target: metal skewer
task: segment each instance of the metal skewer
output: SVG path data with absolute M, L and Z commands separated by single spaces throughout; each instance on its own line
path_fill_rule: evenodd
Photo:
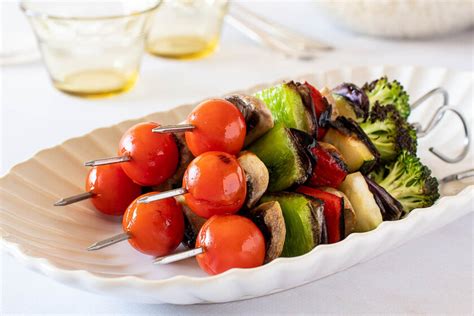
M 132 236 L 127 233 L 122 233 L 113 236 L 104 240 L 97 242 L 93 244 L 86 249 L 89 251 L 93 251 L 101 249 L 126 240 L 130 239 L 131 237 Z
M 154 260 L 153 263 L 156 264 L 166 264 L 174 262 L 179 261 L 196 256 L 197 255 L 204 253 L 204 248 L 201 247 L 193 249 L 174 254 L 166 256 L 159 257 Z
M 471 136 L 468 127 L 467 122 L 464 117 L 459 111 L 448 105 L 449 99 L 448 92 L 441 86 L 430 91 L 411 104 L 411 108 L 414 109 L 436 94 L 441 94 L 443 98 L 443 103 L 436 111 L 424 129 L 421 124 L 417 122 L 413 124 L 416 130 L 418 138 L 422 138 L 429 134 L 433 129 L 439 125 L 447 112 L 451 112 L 457 116 L 461 122 L 464 134 L 463 145 L 462 151 L 455 157 L 449 157 L 433 147 L 429 147 L 429 151 L 443 161 L 449 163 L 456 163 L 465 158 L 468 153 L 471 141 Z
M 194 125 L 188 124 L 180 124 L 178 125 L 169 125 L 157 127 L 152 129 L 152 132 L 159 133 L 179 133 L 193 130 L 195 127 Z
M 464 171 L 463 171 L 449 175 L 441 179 L 440 182 L 445 183 L 456 181 L 457 181 L 471 177 L 474 177 L 474 169 L 469 169 Z
M 88 161 L 84 163 L 85 166 L 89 166 L 91 167 L 105 165 L 111 164 L 118 163 L 126 162 L 131 160 L 131 157 L 129 156 L 119 156 L 117 157 L 113 157 L 100 159 Z
M 168 191 L 155 194 L 146 196 L 137 200 L 137 203 L 143 203 L 145 204 L 164 199 L 176 196 L 182 195 L 187 193 L 187 190 L 184 188 L 177 188 L 179 189 L 170 190 Z
M 63 206 L 78 202 L 83 200 L 88 199 L 94 196 L 94 193 L 92 192 L 85 192 L 80 194 L 79 194 L 65 198 L 63 198 L 54 203 L 54 206 Z

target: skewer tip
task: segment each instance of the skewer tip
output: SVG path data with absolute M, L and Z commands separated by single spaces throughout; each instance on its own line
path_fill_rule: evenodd
M 55 205 L 53 206 L 64 206 L 68 204 L 66 200 L 65 199 L 61 199 L 59 200 L 53 204 Z

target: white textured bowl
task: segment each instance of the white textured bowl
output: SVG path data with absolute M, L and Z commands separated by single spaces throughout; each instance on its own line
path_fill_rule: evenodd
M 438 228 L 473 210 L 474 185 L 469 186 L 456 196 L 443 197 L 431 208 L 415 210 L 405 219 L 394 222 L 384 222 L 373 232 L 353 234 L 338 244 L 319 246 L 306 255 L 294 258 L 280 258 L 264 266 L 253 269 L 234 269 L 220 275 L 210 277 L 201 272 L 193 259 L 166 266 L 155 266 L 151 264 L 152 258 L 138 253 L 125 243 L 94 252 L 88 252 L 84 249 L 90 244 L 121 231 L 119 220 L 99 215 L 87 201 L 61 208 L 51 206 L 58 198 L 81 192 L 87 169 L 81 165 L 83 161 L 114 154 L 121 134 L 130 126 L 141 120 L 123 122 L 114 126 L 95 130 L 85 136 L 69 140 L 59 146 L 41 151 L 32 158 L 16 166 L 4 177 L 0 179 L 0 232 L 3 246 L 21 263 L 60 282 L 90 291 L 137 302 L 187 304 L 209 302 L 225 302 L 260 296 L 292 288 L 337 272 L 374 257 L 411 239 Z M 412 97 L 416 98 L 435 86 L 444 86 L 450 93 L 452 104 L 462 111 L 472 127 L 473 73 L 454 72 L 443 69 L 428 69 L 412 67 L 362 67 L 349 69 L 337 70 L 291 79 L 305 79 L 319 86 L 332 86 L 343 81 L 350 81 L 359 84 L 384 74 L 403 83 Z M 436 143 L 448 150 L 462 144 L 456 137 L 460 131 L 452 127 L 454 120 L 447 119 L 435 133 L 421 140 L 419 148 L 423 161 L 429 165 L 437 177 L 473 167 L 472 147 L 467 158 L 455 165 L 446 165 L 427 151 L 428 145 Z M 165 113 L 155 113 L 142 120 L 156 120 L 163 124 L 181 122 L 194 105 L 186 105 Z M 429 105 L 425 105 L 413 114 L 414 119 L 427 116 L 434 109 Z M 269 84 L 248 89 L 249 93 Z
M 350 30 L 364 34 L 387 37 L 410 38 L 426 37 L 457 32 L 474 26 L 474 8 L 472 0 L 347 0 L 343 1 L 325 0 L 320 0 L 316 2 L 323 11 L 336 23 Z

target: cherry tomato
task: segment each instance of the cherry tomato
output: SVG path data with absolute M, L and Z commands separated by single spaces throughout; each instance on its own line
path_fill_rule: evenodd
M 154 256 L 163 256 L 168 254 L 178 247 L 182 240 L 184 235 L 184 218 L 181 205 L 177 203 L 174 198 L 169 198 L 149 203 L 137 203 L 138 197 L 128 208 L 124 215 L 122 224 L 123 230 L 131 236 L 129 242 L 134 248 L 143 253 Z M 140 198 L 157 193 L 153 192 L 140 196 Z
M 132 158 L 129 162 L 120 163 L 124 171 L 135 183 L 145 186 L 159 185 L 173 175 L 177 168 L 179 157 L 179 152 L 174 137 L 169 134 L 152 133 L 152 129 L 158 127 L 156 123 L 149 122 L 147 123 L 140 123 L 127 130 L 120 141 L 119 150 L 118 154 L 121 156 L 128 155 Z
M 189 192 L 184 195 L 187 204 L 193 212 L 202 217 L 209 218 L 214 215 L 231 214 L 237 212 L 242 206 L 246 197 L 246 178 L 243 170 L 234 156 L 223 152 L 206 152 L 193 160 L 189 165 L 183 177 L 183 187 Z
M 199 266 L 206 272 L 212 275 L 221 273 L 233 268 L 251 268 L 263 265 L 265 254 L 265 243 L 264 236 L 255 224 L 250 220 L 244 217 L 236 215 L 216 215 L 207 220 L 201 228 L 196 241 L 196 248 L 200 247 L 204 247 L 204 252 L 196 256 Z
M 91 168 L 87 176 L 85 188 L 87 192 L 91 192 L 94 194 L 91 199 L 92 202 L 96 209 L 103 213 L 110 215 L 122 215 L 133 200 L 141 194 L 141 187 L 135 183 L 125 174 L 120 165 L 116 164 L 112 164 L 110 165 L 104 165 Z
M 231 103 L 225 100 L 219 99 L 212 99 L 201 103 L 192 111 L 188 117 L 187 122 L 195 127 L 193 130 L 185 133 L 186 144 L 195 157 L 207 151 L 221 151 L 235 155 L 240 152 L 244 144 L 246 133 L 246 125 L 244 117 L 238 109 Z

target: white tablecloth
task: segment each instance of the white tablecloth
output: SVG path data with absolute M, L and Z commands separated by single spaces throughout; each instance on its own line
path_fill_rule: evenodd
M 13 165 L 30 157 L 38 150 L 55 145 L 69 138 L 84 134 L 92 129 L 179 105 L 284 77 L 351 65 L 378 65 L 383 64 L 440 66 L 463 70 L 473 70 L 473 30 L 437 39 L 409 41 L 388 41 L 347 33 L 330 25 L 313 4 L 307 2 L 261 1 L 256 3 L 254 9 L 293 28 L 327 41 L 338 47 L 334 52 L 321 54 L 320 58 L 311 62 L 291 60 L 259 47 L 229 27 L 225 26 L 221 48 L 217 53 L 203 60 L 185 62 L 169 61 L 146 56 L 143 62 L 141 76 L 137 85 L 130 93 L 106 100 L 84 100 L 63 95 L 52 87 L 40 62 L 1 68 L 0 149 L 0 175 L 5 174 Z M 1 290 L 0 313 L 97 313 L 202 314 L 347 313 L 426 313 L 473 314 L 473 271 L 472 260 L 473 238 L 472 234 L 474 215 L 469 215 L 452 224 L 372 260 L 337 274 L 299 288 L 262 298 L 227 304 L 194 306 L 146 305 L 132 304 L 83 292 L 57 283 L 20 266 L 9 256 L 1 253 Z M 2 19 L 3 28 L 8 24 Z

